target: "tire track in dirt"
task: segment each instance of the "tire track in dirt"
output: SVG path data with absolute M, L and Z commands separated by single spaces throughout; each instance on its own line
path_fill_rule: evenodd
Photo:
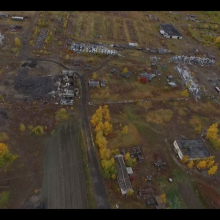
M 198 198 L 194 191 L 190 186 L 189 183 L 185 182 L 182 182 L 178 184 L 178 187 L 180 191 L 186 205 L 187 205 L 188 209 L 202 209 L 204 208 Z

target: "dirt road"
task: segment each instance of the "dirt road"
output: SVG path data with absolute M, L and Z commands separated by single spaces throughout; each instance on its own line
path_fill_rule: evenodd
M 62 126 L 47 142 L 45 147 L 44 166 L 44 177 L 42 195 L 41 208 L 46 209 L 83 209 L 88 208 L 87 200 L 86 179 L 83 166 L 79 138 L 79 128 L 76 124 L 72 124 L 70 123 L 66 126 Z
M 190 187 L 189 182 L 188 184 L 185 180 L 185 182 L 182 182 L 178 184 L 179 189 L 186 205 L 187 205 L 188 209 L 202 209 L 204 208 L 198 198 L 194 190 Z

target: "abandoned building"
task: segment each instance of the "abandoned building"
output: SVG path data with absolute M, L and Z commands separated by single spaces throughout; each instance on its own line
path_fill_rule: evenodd
M 194 160 L 203 158 L 207 158 L 211 156 L 205 145 L 202 140 L 198 139 L 194 139 L 196 140 L 175 140 L 173 144 L 174 146 L 174 148 L 178 155 L 181 161 L 184 156 L 189 156 L 189 160 Z
M 182 35 L 171 25 L 167 24 L 162 25 L 161 23 L 160 28 L 160 33 L 166 38 L 181 39 L 182 39 Z
M 163 170 L 166 166 L 166 162 L 163 162 L 161 158 L 158 158 L 158 159 L 154 164 L 155 167 L 159 168 L 163 168 Z
M 12 25 L 8 28 L 10 28 L 10 31 L 15 32 L 22 30 L 22 26 L 20 25 Z
M 89 87 L 92 88 L 96 88 L 100 85 L 98 80 L 90 79 L 88 83 Z
M 0 17 L 1 19 L 5 19 L 9 17 L 9 14 L 7 13 L 0 13 Z
M 70 46 L 70 50 L 74 51 L 75 52 L 79 52 L 96 53 L 112 55 L 117 54 L 117 52 L 115 50 L 109 49 L 106 47 L 101 45 L 93 44 L 76 43 L 74 43 Z
M 115 68 L 113 68 L 109 71 L 112 73 L 117 73 L 118 70 Z
M 10 18 L 13 20 L 23 21 L 24 19 L 24 17 L 21 17 L 15 16 Z
M 131 157 L 133 158 L 137 158 L 135 159 L 139 162 L 142 162 L 144 159 L 143 154 L 140 148 L 141 147 L 135 146 L 137 147 L 128 148 L 124 148 L 121 150 L 121 154 L 124 155 L 128 152 L 129 152 Z
M 0 45 L 4 44 L 3 43 L 4 36 L 0 33 Z
M 154 198 L 153 189 L 151 188 L 147 188 L 149 189 L 142 189 L 138 190 L 137 197 L 140 198 L 147 199 Z
M 100 86 L 102 87 L 106 87 L 106 85 L 107 85 L 105 80 L 103 79 L 101 79 L 100 82 Z
M 144 72 L 139 75 L 142 77 L 144 77 L 148 80 L 146 81 L 151 81 L 152 79 L 153 78 L 157 76 L 155 75 L 157 74 Z
M 167 49 L 159 48 L 157 49 L 158 53 L 163 54 L 171 53 L 171 51 Z
M 77 85 L 77 77 L 73 70 L 62 70 L 61 73 L 61 77 L 58 81 L 57 83 L 58 87 L 57 92 L 58 90 L 58 95 L 60 98 L 60 104 L 63 105 L 73 105 L 74 101 L 79 95 L 79 89 Z
M 134 47 L 138 46 L 138 43 L 128 43 L 129 46 Z
M 123 155 L 116 155 L 115 158 L 115 162 L 117 173 L 117 181 L 121 191 L 122 195 L 126 195 L 128 190 L 131 190 L 133 193 L 133 187 L 132 187 L 126 167 L 124 160 Z
M 155 208 L 158 209 L 165 209 L 165 205 L 162 201 L 161 196 L 156 196 L 154 197 L 156 201 Z
M 131 76 L 132 72 L 130 71 L 126 72 L 128 73 L 123 73 L 123 72 L 119 74 L 122 76 L 126 78 L 129 78 Z

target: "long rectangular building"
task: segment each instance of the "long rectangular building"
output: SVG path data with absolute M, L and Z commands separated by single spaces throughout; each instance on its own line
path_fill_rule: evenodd
M 129 189 L 132 191 L 134 191 L 133 190 L 126 167 L 123 156 L 123 155 L 119 155 L 121 154 L 115 156 L 115 160 L 117 173 L 117 178 L 118 184 L 121 190 L 122 195 L 125 195 Z

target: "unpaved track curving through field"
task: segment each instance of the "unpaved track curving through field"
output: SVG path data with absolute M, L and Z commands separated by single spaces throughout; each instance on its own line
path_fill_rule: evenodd
M 84 209 L 88 208 L 87 199 L 86 179 L 83 166 L 80 144 L 79 138 L 80 132 L 79 128 L 77 124 L 70 123 L 66 126 L 63 126 L 46 142 L 44 160 L 44 179 L 42 193 L 41 209 Z

